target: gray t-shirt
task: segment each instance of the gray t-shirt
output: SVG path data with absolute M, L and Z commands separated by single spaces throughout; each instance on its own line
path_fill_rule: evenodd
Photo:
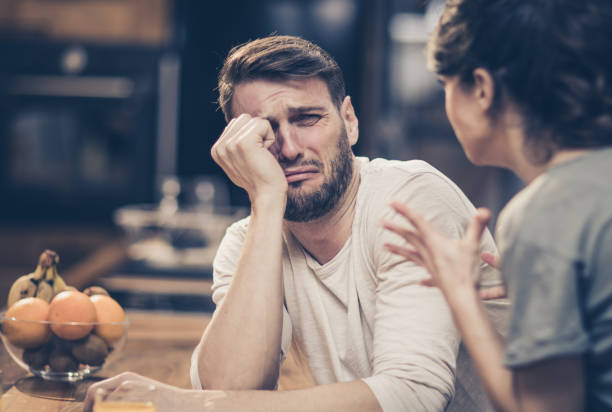
M 548 359 L 562 356 L 583 355 L 586 381 L 586 411 L 612 410 L 612 149 L 600 149 L 583 156 L 555 166 L 537 178 L 511 201 L 501 214 L 496 233 L 496 237 L 502 258 L 501 268 L 512 304 L 504 364 L 512 368 L 530 365 Z

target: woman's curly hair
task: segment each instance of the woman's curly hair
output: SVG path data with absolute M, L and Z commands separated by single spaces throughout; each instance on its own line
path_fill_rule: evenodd
M 473 70 L 480 67 L 490 71 L 496 85 L 494 105 L 491 113 L 494 117 L 507 97 L 517 104 L 523 114 L 527 153 L 535 163 L 546 163 L 558 149 L 598 147 L 612 145 L 612 0 L 449 0 L 428 46 L 428 61 L 430 68 L 439 75 L 452 76 L 458 75 L 463 86 L 468 87 L 473 83 Z

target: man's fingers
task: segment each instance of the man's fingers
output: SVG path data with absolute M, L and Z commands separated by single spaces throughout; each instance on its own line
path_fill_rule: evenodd
M 276 141 L 276 136 L 269 122 L 267 120 L 267 126 L 265 134 L 263 137 L 263 144 L 264 148 L 269 150 L 271 147 Z
M 233 140 L 237 145 L 246 138 L 253 137 L 253 143 L 260 144 L 266 149 L 275 142 L 275 136 L 271 126 L 268 120 L 261 118 L 252 118 L 235 133 Z
M 243 114 L 238 117 L 231 120 L 228 124 L 215 144 L 212 148 L 228 148 L 234 150 L 242 145 L 246 138 L 247 146 L 249 142 L 249 137 L 253 138 L 253 142 L 265 142 L 268 147 L 271 143 L 267 142 L 271 140 L 274 141 L 275 137 L 269 121 L 265 119 L 257 117 L 252 117 L 247 114 Z
M 213 145 L 211 149 L 211 156 L 215 162 L 219 163 L 221 158 L 226 155 L 227 151 L 226 149 L 228 145 L 234 138 L 236 134 L 244 125 L 250 121 L 251 117 L 247 114 L 241 114 L 241 115 L 230 120 L 217 140 Z
M 239 129 L 245 124 L 249 122 L 252 118 L 251 116 L 245 113 L 242 114 L 237 117 L 233 118 L 232 118 L 225 128 L 222 134 L 222 136 L 224 135 L 228 135 Z

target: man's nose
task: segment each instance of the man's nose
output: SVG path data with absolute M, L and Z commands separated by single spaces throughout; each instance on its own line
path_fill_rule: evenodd
M 278 151 L 279 161 L 292 161 L 300 157 L 303 152 L 303 146 L 297 128 L 289 124 L 280 124 L 276 131 L 276 141 L 278 144 Z

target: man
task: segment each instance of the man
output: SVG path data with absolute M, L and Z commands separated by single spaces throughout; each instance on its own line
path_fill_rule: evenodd
M 429 275 L 421 268 L 386 251 L 384 245 L 397 240 L 379 225 L 380 219 L 396 219 L 388 203 L 396 199 L 422 212 L 437 228 L 449 236 L 460 237 L 475 210 L 454 183 L 422 161 L 405 162 L 356 158 L 350 149 L 358 140 L 358 122 L 350 97 L 345 95 L 343 76 L 336 62 L 318 46 L 297 37 L 273 36 L 250 42 L 231 50 L 219 76 L 220 105 L 229 123 L 210 152 L 231 180 L 250 195 L 251 215 L 229 227 L 215 258 L 213 298 L 218 306 L 192 358 L 191 376 L 194 387 L 219 391 L 188 392 L 211 410 L 320 411 L 443 411 L 453 396 L 459 337 L 448 309 L 439 291 L 420 284 Z M 281 362 L 292 341 L 299 349 L 317 386 L 293 391 L 262 391 L 276 388 Z M 481 273 L 481 285 L 491 286 L 499 283 L 495 270 L 483 263 Z M 488 232 L 482 245 L 483 251 L 496 252 Z
M 452 396 L 458 336 L 439 292 L 418 284 L 427 274 L 413 265 L 398 260 L 382 249 L 388 238 L 378 225 L 378 219 L 392 216 L 388 201 L 401 199 L 422 209 L 439 228 L 457 237 L 474 210 L 457 187 L 432 168 L 420 161 L 403 163 L 355 158 L 350 148 L 358 140 L 358 121 L 349 97 L 345 96 L 341 71 L 331 57 L 317 46 L 299 38 L 278 36 L 252 41 L 231 51 L 219 76 L 219 102 L 229 123 L 210 153 L 235 184 L 245 189 L 251 199 L 252 215 L 229 229 L 216 256 L 213 297 L 218 307 L 193 358 L 192 377 L 193 385 L 216 389 L 273 389 L 277 382 L 281 353 L 286 353 L 292 338 L 296 341 L 316 382 L 321 385 L 314 410 L 442 410 Z M 494 251 L 490 236 L 485 247 Z

